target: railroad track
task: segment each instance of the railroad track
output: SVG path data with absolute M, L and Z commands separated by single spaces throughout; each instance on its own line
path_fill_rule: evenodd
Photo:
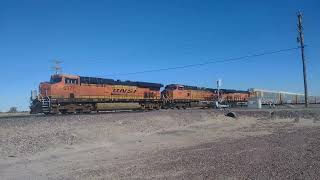
M 86 116 L 104 114 L 108 114 L 113 113 L 111 114 L 128 113 L 137 113 L 155 111 L 157 110 L 115 110 L 113 111 L 105 111 L 86 113 L 81 113 L 61 114 L 53 114 L 49 115 L 41 114 L 33 114 L 13 115 L 0 115 L 0 119 L 18 118 L 35 117 L 43 117 L 62 116 L 60 117 L 67 116 L 72 116 L 76 115 L 81 116 Z M 239 108 L 241 107 L 234 108 L 220 109 L 225 112 L 225 113 L 233 111 L 234 112 L 266 112 L 266 111 L 270 112 L 286 110 L 293 110 L 297 111 L 302 110 L 306 110 L 319 109 L 320 107 L 320 106 L 316 106 L 318 107 L 310 107 L 307 109 L 302 107 L 292 108 L 283 107 L 275 108 L 267 108 L 257 109 Z M 193 108 L 187 108 L 187 110 L 203 109 L 204 108 L 195 107 Z M 172 110 L 180 111 L 183 109 L 169 109 Z M 166 109 L 162 109 L 160 110 L 166 111 Z M 214 110 L 218 110 L 216 109 L 211 109 Z M 208 108 L 205 109 L 208 110 Z

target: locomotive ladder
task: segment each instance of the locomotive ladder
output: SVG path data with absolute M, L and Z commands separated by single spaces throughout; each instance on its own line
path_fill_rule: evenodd
M 41 99 L 42 107 L 42 112 L 45 113 L 49 113 L 51 108 L 51 102 L 49 97 L 45 97 Z

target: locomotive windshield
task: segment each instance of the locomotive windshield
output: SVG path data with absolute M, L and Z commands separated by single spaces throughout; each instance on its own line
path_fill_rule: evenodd
M 54 84 L 55 83 L 61 82 L 62 81 L 62 77 L 56 76 L 52 76 L 50 80 L 50 83 Z

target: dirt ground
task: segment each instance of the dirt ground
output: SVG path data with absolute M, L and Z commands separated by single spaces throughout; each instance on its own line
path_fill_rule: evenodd
M 0 171 L 1 179 L 317 179 L 320 175 L 320 109 L 300 110 L 236 111 L 237 118 L 226 117 L 223 111 L 194 109 L 192 110 L 165 110 L 146 112 L 129 112 L 85 115 L 54 116 L 44 117 L 9 117 L 0 119 Z

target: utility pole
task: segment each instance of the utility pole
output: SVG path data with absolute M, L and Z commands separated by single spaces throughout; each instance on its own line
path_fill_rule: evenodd
M 221 78 L 220 80 L 219 78 L 217 81 L 217 93 L 218 99 L 217 99 L 220 104 L 220 89 L 222 82 Z
M 304 89 L 305 103 L 305 107 L 308 107 L 308 96 L 307 79 L 307 75 L 306 64 L 304 52 L 304 38 L 303 29 L 302 20 L 303 16 L 301 12 L 300 11 L 297 13 L 298 21 L 298 36 L 297 40 L 299 44 L 300 42 L 301 55 L 303 67 L 303 71 L 304 85 Z
M 54 66 L 51 67 L 53 71 L 54 69 L 55 73 L 56 74 L 57 74 L 61 73 L 62 69 L 61 65 L 62 61 L 57 60 L 53 60 Z

